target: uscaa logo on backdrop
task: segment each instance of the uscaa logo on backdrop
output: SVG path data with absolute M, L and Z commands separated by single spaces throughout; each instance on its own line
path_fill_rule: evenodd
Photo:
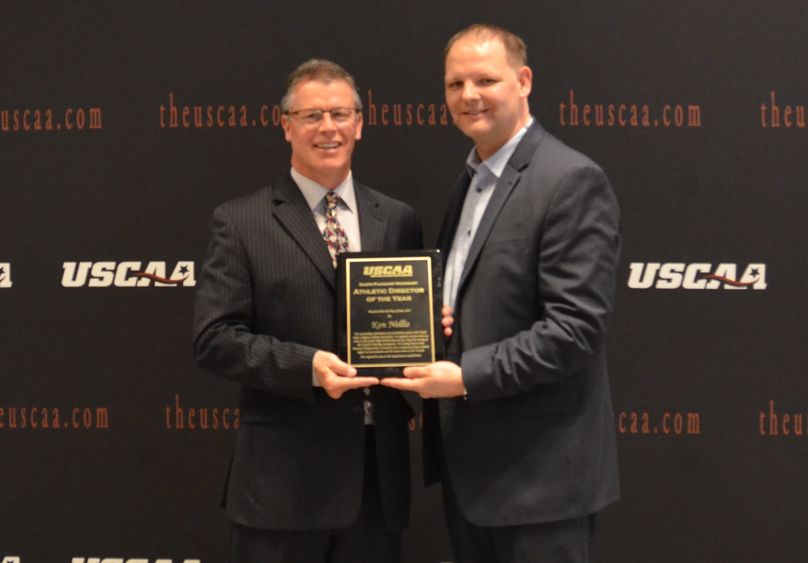
M 196 283 L 194 261 L 179 261 L 174 264 L 163 261 L 122 261 L 118 262 L 112 261 L 69 261 L 63 263 L 62 286 L 68 288 L 90 287 L 97 288 L 117 287 L 122 288 L 165 287 L 194 287 Z
M 733 263 L 691 263 L 631 262 L 627 287 L 634 289 L 669 289 L 714 290 L 720 289 L 735 290 L 766 290 L 766 263 L 750 263 L 745 265 Z
M 11 264 L 6 262 L 0 262 L 0 289 L 5 288 L 11 288 L 13 284 L 12 285 L 11 270 Z
M 143 558 L 132 558 L 110 557 L 73 557 L 70 563 L 175 563 L 173 559 L 157 558 L 159 559 Z M 183 559 L 180 563 L 201 563 L 199 559 Z

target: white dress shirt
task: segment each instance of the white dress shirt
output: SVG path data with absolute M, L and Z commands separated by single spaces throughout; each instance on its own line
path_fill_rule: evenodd
M 333 192 L 340 198 L 337 208 L 338 219 L 346 234 L 348 241 L 348 251 L 353 252 L 361 251 L 361 240 L 359 226 L 358 211 L 352 177 L 350 172 L 344 181 L 332 190 L 325 188 L 292 168 L 291 173 L 292 178 L 298 186 L 312 211 L 319 230 L 321 234 L 325 229 L 326 223 L 326 203 L 324 198 L 328 193 Z
M 326 225 L 326 207 L 325 196 L 333 191 L 339 198 L 337 209 L 338 220 L 344 231 L 348 240 L 348 252 L 361 252 L 361 238 L 360 234 L 358 212 L 352 175 L 350 171 L 346 179 L 332 190 L 327 189 L 316 182 L 308 178 L 292 168 L 290 174 L 301 191 L 311 210 L 320 232 L 324 232 Z M 364 414 L 365 424 L 373 424 L 372 407 L 370 402 L 367 398 L 364 402 L 365 416 Z M 316 388 L 321 386 L 312 366 L 312 383 Z M 364 388 L 365 396 L 369 395 L 369 390 Z

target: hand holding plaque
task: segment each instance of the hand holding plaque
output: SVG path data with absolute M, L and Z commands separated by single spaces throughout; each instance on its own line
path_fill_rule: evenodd
M 438 251 L 402 251 L 391 253 L 362 252 L 340 254 L 338 266 L 338 339 L 341 357 L 361 374 L 384 376 L 401 376 L 404 367 L 429 364 L 443 358 L 443 336 L 441 321 L 441 267 Z

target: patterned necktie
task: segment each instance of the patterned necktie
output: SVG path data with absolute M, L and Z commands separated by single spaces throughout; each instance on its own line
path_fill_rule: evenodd
M 337 264 L 336 256 L 340 254 L 348 251 L 348 240 L 346 234 L 337 217 L 337 205 L 339 198 L 335 193 L 329 193 L 325 196 L 326 206 L 326 222 L 323 235 L 332 259 L 333 266 L 336 268 Z

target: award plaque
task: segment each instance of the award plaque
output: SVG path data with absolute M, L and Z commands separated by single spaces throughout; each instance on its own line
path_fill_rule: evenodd
M 443 339 L 441 321 L 441 267 L 439 251 L 401 251 L 389 253 L 368 252 L 348 253 L 338 255 L 337 322 L 341 357 L 361 374 L 380 377 L 401 376 L 403 367 L 429 364 L 443 358 Z

